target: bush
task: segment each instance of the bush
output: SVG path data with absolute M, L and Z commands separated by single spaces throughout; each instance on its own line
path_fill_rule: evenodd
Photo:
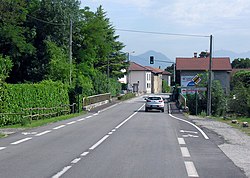
M 29 108 L 46 108 L 57 107 L 61 105 L 69 105 L 69 100 L 68 91 L 68 87 L 59 82 L 44 81 L 38 84 L 4 84 L 2 92 L 3 93 L 1 105 L 1 113 L 5 113 L 0 116 L 0 125 L 8 125 L 22 123 L 22 114 L 28 114 L 29 111 L 25 111 L 24 109 Z M 40 111 L 33 111 L 32 115 L 37 113 L 33 112 L 38 112 Z M 12 114 L 16 112 L 18 114 Z M 50 112 L 49 110 L 46 112 Z

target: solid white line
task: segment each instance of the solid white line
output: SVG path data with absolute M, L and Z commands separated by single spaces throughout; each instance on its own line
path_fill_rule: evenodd
M 188 147 L 180 147 L 181 151 L 183 157 L 191 157 L 189 152 L 187 148 Z
M 97 147 L 109 137 L 109 135 L 107 135 L 105 136 L 96 143 L 91 147 L 88 149 L 93 150 Z
M 72 161 L 70 162 L 73 164 L 75 164 L 81 160 L 81 158 L 77 158 Z
M 68 123 L 66 124 L 69 125 L 76 123 L 76 121 L 73 121 Z
M 144 106 L 145 104 L 143 104 L 136 112 L 131 115 L 125 120 L 117 126 L 116 125 L 115 129 L 118 129 L 123 125 L 135 115 L 140 111 L 138 110 L 141 110 Z
M 81 154 L 81 156 L 85 156 L 89 154 L 89 152 L 85 152 Z
M 3 150 L 7 147 L 0 147 L 0 150 Z
M 25 138 L 15 142 L 11 143 L 12 145 L 16 145 L 21 143 L 32 139 L 32 137 L 27 137 L 29 138 Z
M 73 166 L 66 166 L 68 167 L 64 167 L 62 171 L 58 172 L 57 174 L 52 177 L 53 178 L 59 178 L 71 168 Z
M 56 130 L 64 127 L 65 127 L 65 125 L 61 125 L 59 126 L 58 126 L 52 129 Z
M 181 119 L 170 114 L 168 115 L 176 119 L 187 123 L 193 126 L 202 134 L 205 139 L 209 139 L 209 138 L 199 127 L 192 123 L 183 119 Z
M 36 136 L 42 136 L 43 135 L 51 132 L 51 130 L 47 130 L 47 131 L 42 132 L 35 135 Z
M 185 168 L 186 166 L 187 173 L 189 177 L 199 177 L 195 167 L 193 163 L 194 162 L 187 161 L 183 162 L 185 163 Z
M 77 121 L 83 121 L 87 118 L 80 118 L 82 119 L 78 119 Z
M 180 145 L 185 145 L 186 144 L 184 138 L 178 138 L 178 141 Z

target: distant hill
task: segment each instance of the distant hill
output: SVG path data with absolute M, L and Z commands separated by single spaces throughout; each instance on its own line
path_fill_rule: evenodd
M 232 51 L 228 50 L 215 50 L 213 56 L 216 57 L 230 57 L 231 62 L 232 61 L 237 58 L 250 58 L 250 51 L 242 53 L 236 53 Z
M 173 61 L 163 54 L 162 53 L 151 50 L 149 51 L 148 51 L 142 54 L 136 56 L 132 55 L 130 55 L 130 61 L 136 62 L 137 63 L 143 66 L 151 66 L 157 68 L 159 68 L 160 65 L 160 68 L 164 70 L 166 67 L 172 65 L 171 63 L 160 62 L 158 61 L 157 60 L 173 62 Z M 150 56 L 154 56 L 155 61 L 156 60 L 154 64 L 150 64 L 149 61 Z

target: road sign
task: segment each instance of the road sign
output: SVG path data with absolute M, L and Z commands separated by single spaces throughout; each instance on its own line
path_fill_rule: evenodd
M 195 75 L 192 79 L 193 82 L 197 85 L 199 82 L 200 84 L 201 78 L 197 75 Z

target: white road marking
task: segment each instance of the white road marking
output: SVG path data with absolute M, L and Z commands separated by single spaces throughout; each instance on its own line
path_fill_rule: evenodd
M 81 154 L 81 156 L 85 156 L 89 154 L 89 152 L 85 152 Z
M 59 178 L 73 166 L 66 166 L 68 167 L 64 167 L 62 170 L 52 177 L 53 178 Z
M 185 162 L 184 161 L 185 165 L 187 171 L 188 177 L 199 177 L 199 176 L 193 163 L 194 162 L 186 161 Z
M 81 158 L 77 158 L 72 161 L 70 162 L 73 164 L 75 164 L 81 160 Z
M 198 138 L 200 136 L 194 135 L 189 134 L 187 135 L 181 135 L 184 137 L 189 137 Z
M 116 130 L 117 129 L 113 129 L 112 132 L 115 132 Z
M 193 126 L 202 134 L 205 139 L 209 139 L 209 138 L 199 127 L 192 123 L 183 119 L 181 119 L 170 114 L 168 115 L 175 119 L 185 122 Z
M 80 118 L 82 119 L 78 119 L 77 121 L 83 121 L 87 118 Z
M 32 139 L 32 137 L 28 137 L 23 139 L 22 139 L 18 141 L 11 143 L 12 145 L 16 145 L 21 143 Z
M 92 117 L 92 115 L 86 117 L 87 119 Z
M 42 132 L 35 135 L 36 136 L 42 136 L 43 135 L 51 132 L 51 130 L 47 130 L 47 131 Z
M 178 141 L 180 145 L 185 145 L 186 144 L 184 139 L 182 138 L 178 138 Z
M 76 123 L 76 121 L 73 121 L 68 123 L 66 124 L 69 125 Z
M 58 126 L 52 129 L 56 130 L 64 127 L 65 127 L 65 125 L 61 125 L 59 126 Z
M 188 147 L 180 147 L 181 151 L 183 157 L 191 157 L 189 152 L 187 148 Z
M 180 130 L 181 133 L 189 133 L 198 134 L 198 132 L 192 131 L 190 131 Z
M 0 151 L 6 149 L 6 147 L 0 147 Z
M 109 135 L 107 135 L 105 136 L 92 146 L 88 149 L 90 150 L 93 150 L 97 147 L 109 137 Z
M 108 135 L 112 135 L 113 133 L 114 132 L 109 132 Z
M 98 111 L 98 113 L 103 112 L 116 106 L 121 103 L 117 103 L 117 104 L 112 105 L 102 110 Z
M 22 132 L 23 135 L 32 135 L 37 134 L 37 132 Z
M 95 116 L 99 114 L 100 113 L 97 113 L 93 114 L 93 116 Z

